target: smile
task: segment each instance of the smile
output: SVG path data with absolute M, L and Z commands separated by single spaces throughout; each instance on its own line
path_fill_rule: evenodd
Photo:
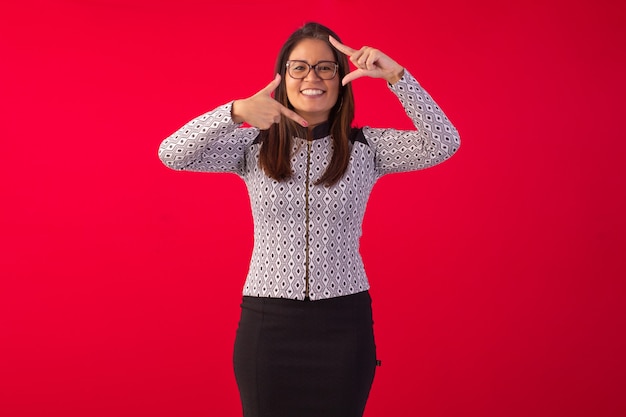
M 324 91 L 323 90 L 315 89 L 305 89 L 301 91 L 302 94 L 308 96 L 318 96 L 324 93 Z

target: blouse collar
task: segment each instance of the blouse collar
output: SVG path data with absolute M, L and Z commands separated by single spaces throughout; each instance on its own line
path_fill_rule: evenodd
M 314 127 L 313 126 L 312 135 L 313 140 L 321 139 L 326 137 L 329 136 L 330 132 L 330 125 L 329 121 L 326 121 L 322 123 Z

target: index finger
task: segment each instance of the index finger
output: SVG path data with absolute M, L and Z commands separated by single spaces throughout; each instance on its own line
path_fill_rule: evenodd
M 356 50 L 341 43 L 336 39 L 330 35 L 329 36 L 329 40 L 332 45 L 338 50 L 346 55 L 350 56 L 356 52 L 358 50 Z
M 273 80 L 260 91 L 269 94 L 271 94 L 278 86 L 280 84 L 281 78 L 280 74 L 277 73 L 275 76 L 274 80 Z
M 308 122 L 297 113 L 291 110 L 279 103 L 280 107 L 281 114 L 292 120 L 293 120 L 299 124 L 304 127 L 308 127 Z

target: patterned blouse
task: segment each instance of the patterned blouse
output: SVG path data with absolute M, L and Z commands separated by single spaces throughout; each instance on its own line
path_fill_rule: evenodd
M 445 161 L 459 149 L 460 141 L 457 131 L 434 101 L 409 72 L 405 71 L 403 78 L 388 88 L 394 92 L 417 129 L 408 131 L 365 127 L 358 130 L 351 140 L 351 155 L 346 173 L 334 186 L 316 185 L 316 181 L 324 172 L 330 160 L 332 147 L 328 124 L 315 126 L 312 141 L 295 137 L 291 159 L 293 175 L 287 180 L 279 181 L 269 178 L 259 166 L 260 130 L 234 123 L 231 117 L 232 101 L 190 121 L 162 142 L 158 155 L 165 165 L 176 170 L 235 173 L 245 181 L 251 202 L 254 228 L 254 245 L 248 274 L 244 285 L 243 294 L 249 296 L 318 300 L 348 295 L 368 290 L 369 285 L 359 250 L 359 243 L 367 200 L 376 181 L 385 174 L 418 170 L 430 167 Z

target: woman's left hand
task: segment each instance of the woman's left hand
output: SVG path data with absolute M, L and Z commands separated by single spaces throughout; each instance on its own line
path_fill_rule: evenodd
M 404 68 L 392 59 L 379 50 L 366 46 L 358 50 L 349 47 L 341 43 L 331 36 L 329 36 L 330 43 L 338 50 L 348 56 L 351 62 L 355 65 L 357 69 L 349 73 L 343 78 L 342 83 L 344 85 L 360 77 L 367 76 L 374 78 L 383 78 L 392 85 L 401 79 L 404 73 Z

